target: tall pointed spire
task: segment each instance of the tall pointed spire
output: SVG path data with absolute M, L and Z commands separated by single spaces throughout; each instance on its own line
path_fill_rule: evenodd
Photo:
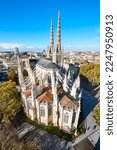
M 52 19 L 51 19 L 50 32 L 50 50 L 52 54 L 52 50 L 54 46 L 54 41 L 53 28 Z
M 60 11 L 59 9 L 58 16 L 58 20 L 57 29 L 56 42 L 56 46 L 53 53 L 52 60 L 53 62 L 60 66 L 63 66 L 64 57 L 63 50 L 61 47 L 61 31 L 60 18 Z
M 61 32 L 60 19 L 60 9 L 58 12 L 58 19 L 57 32 L 56 41 L 56 45 L 57 51 L 61 51 Z

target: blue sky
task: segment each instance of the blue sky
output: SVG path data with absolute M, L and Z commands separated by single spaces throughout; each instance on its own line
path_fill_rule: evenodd
M 65 47 L 94 47 L 99 48 L 99 38 L 100 34 L 99 30 L 100 26 L 100 9 L 99 4 L 100 6 L 99 0 L 0 0 L 0 45 L 1 47 L 6 45 L 8 46 L 16 44 L 16 43 L 22 46 L 22 45 L 28 47 L 47 47 L 49 44 L 50 18 L 51 19 L 52 17 L 54 29 L 54 37 L 56 41 L 56 31 L 57 23 L 58 9 L 60 9 L 61 15 L 61 19 L 62 41 L 62 45 Z

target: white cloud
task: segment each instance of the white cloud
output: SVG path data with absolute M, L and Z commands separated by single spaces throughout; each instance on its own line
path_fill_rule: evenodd
M 22 48 L 23 46 L 23 45 L 18 43 L 0 43 L 0 48 L 7 49 L 11 49 L 9 48 L 14 49 L 15 47 Z

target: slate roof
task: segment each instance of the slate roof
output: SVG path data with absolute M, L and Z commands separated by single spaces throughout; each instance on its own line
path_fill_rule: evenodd
M 42 58 L 38 60 L 37 65 L 43 67 L 43 68 L 52 69 L 58 69 L 59 67 L 59 66 L 51 61 L 50 61 Z

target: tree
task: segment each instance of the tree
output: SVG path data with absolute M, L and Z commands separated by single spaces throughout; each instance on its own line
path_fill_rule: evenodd
M 9 81 L 1 83 L 0 84 L 0 115 L 1 121 L 5 123 L 9 123 L 10 121 L 11 120 L 12 120 L 19 111 L 21 107 L 21 104 L 17 89 L 16 90 L 16 86 L 15 82 Z
M 99 85 L 100 83 L 100 65 L 99 64 L 89 63 L 88 64 L 81 66 L 80 71 L 81 76 L 86 77 L 84 78 L 88 79 L 88 81 L 94 85 Z
M 12 68 L 8 71 L 7 75 L 9 80 L 15 81 L 16 79 L 16 73 L 14 68 Z

